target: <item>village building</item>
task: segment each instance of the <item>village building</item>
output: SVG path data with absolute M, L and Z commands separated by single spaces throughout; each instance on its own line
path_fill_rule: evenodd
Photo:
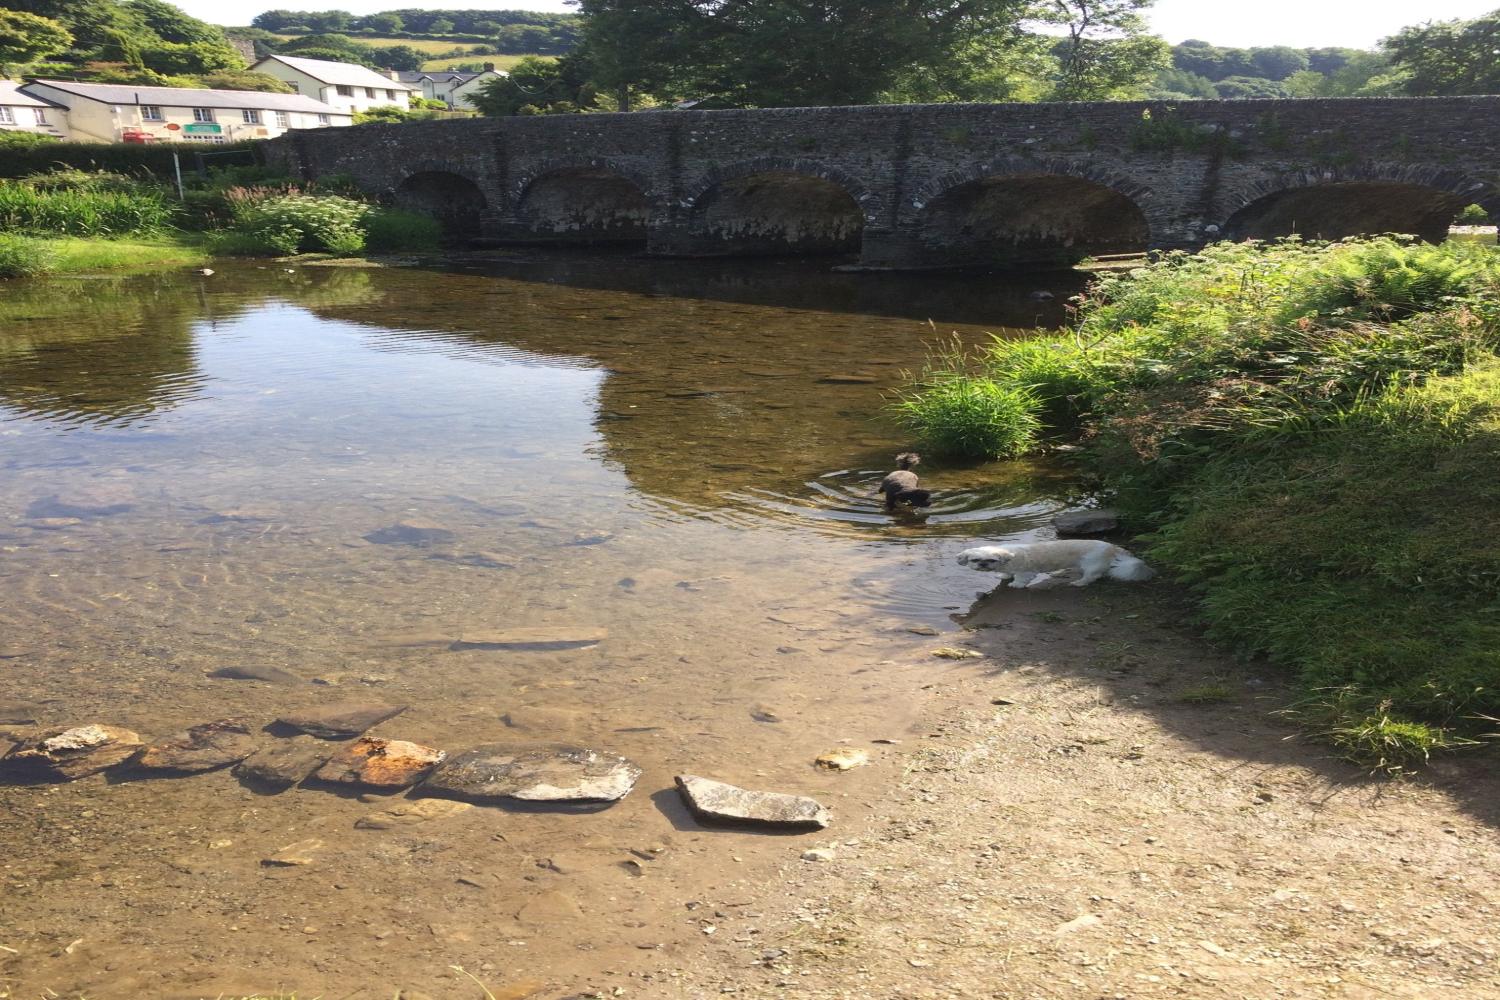
M 299 93 L 351 114 L 373 108 L 394 106 L 405 110 L 409 108 L 411 94 L 421 90 L 392 77 L 399 75 L 383 76 L 377 71 L 355 64 L 302 58 L 293 56 L 273 54 L 265 57 L 250 67 L 250 71 L 267 74 L 294 86 Z
M 400 81 L 412 87 L 417 95 L 429 100 L 445 101 L 450 110 L 476 110 L 469 98 L 489 80 L 505 78 L 508 74 L 495 68 L 494 63 L 486 63 L 482 71 L 405 71 L 395 74 Z
M 19 83 L 0 79 L 0 132 L 28 132 L 63 138 L 66 134 L 67 108 L 23 92 Z
M 303 95 L 260 92 L 156 87 L 116 84 L 93 84 L 70 81 L 37 80 L 20 87 L 21 93 L 60 110 L 65 119 L 65 136 L 69 141 L 98 143 L 184 141 L 217 144 L 277 137 L 289 130 L 353 125 L 353 115 Z

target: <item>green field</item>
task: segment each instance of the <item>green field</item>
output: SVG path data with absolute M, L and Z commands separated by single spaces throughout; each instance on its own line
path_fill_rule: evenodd
M 478 46 L 474 43 L 427 39 L 410 39 L 358 36 L 351 36 L 359 43 L 377 47 L 404 45 L 412 47 L 423 53 L 435 56 L 462 46 L 467 52 Z M 459 57 L 433 58 L 423 63 L 423 70 L 445 70 L 462 63 L 483 62 L 493 62 L 498 70 L 507 71 L 527 55 L 491 55 L 471 54 Z M 302 36 L 283 34 L 277 34 L 278 38 L 289 41 Z M 286 54 L 295 56 L 294 52 Z

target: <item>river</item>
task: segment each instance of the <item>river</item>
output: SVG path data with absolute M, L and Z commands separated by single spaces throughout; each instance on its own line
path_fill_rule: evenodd
M 584 813 L 483 808 L 390 830 L 353 827 L 391 801 L 307 787 L 270 796 L 223 771 L 166 781 L 96 777 L 61 786 L 0 787 L 0 996 L 193 997 L 284 988 L 312 997 L 459 996 L 457 965 L 490 981 L 576 982 L 635 969 L 694 916 L 693 905 L 744 883 L 805 841 L 700 827 L 682 808 L 671 782 L 681 772 L 820 797 L 839 818 L 856 816 L 881 793 L 879 768 L 836 774 L 811 765 L 821 751 L 909 738 L 932 648 L 954 642 L 980 582 L 951 558 L 971 541 L 1034 534 L 1070 497 L 1065 473 L 1029 463 L 921 469 L 939 501 L 926 518 L 887 516 L 871 494 L 905 440 L 883 411 L 887 394 L 933 343 L 1058 323 L 1081 278 L 840 275 L 808 262 L 646 262 L 623 256 L 516 254 L 409 268 L 218 265 L 213 275 L 179 272 L 10 283 L 0 301 L 0 702 L 32 704 L 42 725 L 114 723 L 150 739 L 231 714 L 264 723 L 289 710 L 355 698 L 408 706 L 375 732 L 455 751 L 483 743 L 582 745 L 626 755 L 645 771 L 634 793 L 613 807 Z M 596 644 L 564 650 L 454 649 L 430 639 L 521 627 L 607 635 Z M 312 837 L 325 843 L 310 866 L 264 865 L 280 848 Z M 276 667 L 293 676 L 283 684 L 210 677 L 224 666 Z M 386 528 L 419 519 L 433 535 L 410 545 Z

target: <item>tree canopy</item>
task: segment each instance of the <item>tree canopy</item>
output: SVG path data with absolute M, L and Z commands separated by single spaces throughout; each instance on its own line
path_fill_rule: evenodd
M 1383 49 L 1402 76 L 1405 92 L 1418 96 L 1428 96 L 1500 93 L 1500 19 L 1500 9 L 1473 20 L 1452 20 L 1409 27 L 1382 42 Z
M 16 10 L 0 9 L 0 76 L 4 75 L 10 65 L 29 62 L 64 51 L 73 43 L 73 36 L 58 20 Z

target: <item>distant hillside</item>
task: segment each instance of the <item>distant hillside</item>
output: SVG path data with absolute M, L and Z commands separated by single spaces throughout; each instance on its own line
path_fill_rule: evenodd
M 368 15 L 357 15 L 338 10 L 313 12 L 280 10 L 265 11 L 252 20 L 252 28 L 275 35 L 296 36 L 336 34 L 356 37 L 372 45 L 407 44 L 429 53 L 450 50 L 459 44 L 483 45 L 496 55 L 562 55 L 578 44 L 581 20 L 579 15 L 518 10 L 439 10 L 399 9 Z M 433 50 L 433 43 L 447 48 Z

